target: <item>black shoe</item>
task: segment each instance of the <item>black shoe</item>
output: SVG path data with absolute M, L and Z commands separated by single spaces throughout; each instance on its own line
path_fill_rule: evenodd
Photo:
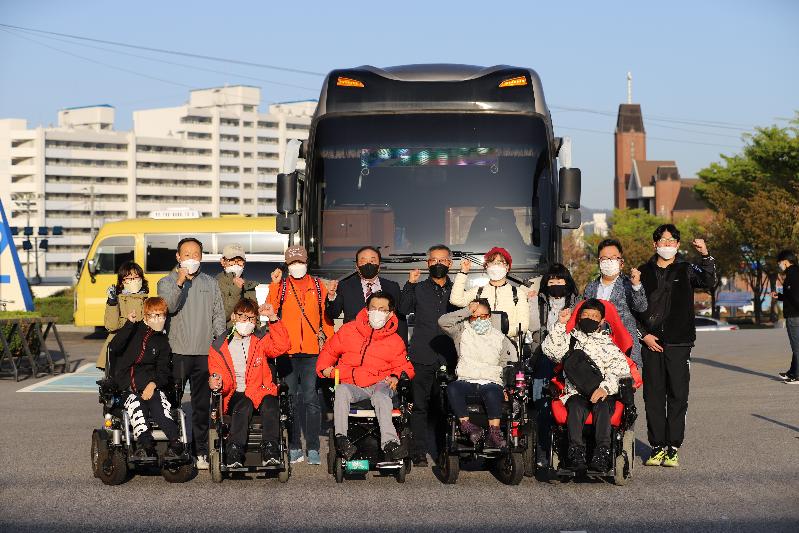
M 350 460 L 354 456 L 357 451 L 357 447 L 351 443 L 346 435 L 335 435 L 335 445 L 338 456 L 346 460 Z
M 132 459 L 136 461 L 156 461 L 158 457 L 153 444 L 139 444 L 136 450 L 132 456 Z
M 281 466 L 281 459 L 279 445 L 274 442 L 265 442 L 261 444 L 262 466 Z
M 185 451 L 185 448 L 183 443 L 179 441 L 170 442 L 164 455 L 163 459 L 168 462 L 175 461 L 182 459 Z
M 567 460 L 568 468 L 576 472 L 581 472 L 587 470 L 585 446 L 569 446 L 567 454 Z
M 426 468 L 429 467 L 426 454 L 422 453 L 415 454 L 412 459 L 414 467 Z
M 390 441 L 384 446 L 383 450 L 385 459 L 394 461 L 398 461 L 403 459 L 408 456 L 406 447 L 396 441 Z
M 609 448 L 605 446 L 600 446 L 595 448 L 590 465 L 590 469 L 597 472 L 608 472 L 611 468 L 611 457 Z
M 244 454 L 242 449 L 238 445 L 234 444 L 230 444 L 227 451 L 227 461 L 226 466 L 229 468 L 240 468 L 243 466 L 244 458 Z
M 789 379 L 790 375 L 791 374 L 787 371 L 785 372 L 779 372 L 778 375 L 781 379 L 785 380 Z M 99 381 L 98 384 L 100 383 Z

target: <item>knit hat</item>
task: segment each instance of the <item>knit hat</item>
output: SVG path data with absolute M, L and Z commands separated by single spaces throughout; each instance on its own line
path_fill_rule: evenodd
M 488 258 L 493 256 L 496 254 L 500 254 L 504 258 L 508 265 L 509 270 L 512 264 L 512 258 L 510 254 L 506 249 L 499 247 L 494 247 L 486 253 L 484 257 L 484 261 L 488 262 Z
M 285 259 L 286 265 L 296 261 L 300 261 L 306 263 L 308 258 L 307 251 L 303 246 L 298 245 L 289 247 L 285 252 Z

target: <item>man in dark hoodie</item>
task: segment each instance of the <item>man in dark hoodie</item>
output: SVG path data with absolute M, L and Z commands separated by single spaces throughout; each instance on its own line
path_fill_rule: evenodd
M 787 332 L 792 353 L 790 368 L 785 372 L 780 372 L 779 376 L 788 383 L 799 384 L 799 266 L 797 266 L 797 254 L 791 250 L 782 250 L 777 257 L 778 265 L 784 276 L 782 283 L 783 291 L 779 293 L 773 292 L 771 296 L 783 302 L 783 315 L 785 319 Z
M 178 460 L 184 451 L 177 424 L 172 418 L 171 405 L 163 391 L 170 385 L 170 359 L 171 351 L 167 336 L 163 333 L 167 312 L 166 302 L 161 297 L 152 297 L 145 300 L 143 309 L 144 321 L 133 322 L 133 315 L 129 318 L 110 343 L 109 376 L 117 388 L 127 394 L 124 405 L 130 419 L 137 448 L 133 458 L 141 460 L 157 460 L 154 440 L 146 419 L 152 417 L 170 441 L 164 460 Z
M 691 264 L 679 256 L 680 232 L 673 224 L 663 224 L 653 232 L 653 244 L 656 254 L 646 263 L 640 266 L 641 279 L 648 301 L 647 311 L 637 314 L 639 322 L 639 334 L 642 340 L 643 390 L 651 455 L 645 464 L 675 467 L 679 465 L 678 450 L 683 441 L 688 403 L 690 371 L 690 355 L 696 336 L 694 320 L 694 288 L 711 289 L 714 285 L 716 273 L 715 260 L 709 254 L 704 239 L 696 239 L 691 243 L 701 257 L 699 265 Z

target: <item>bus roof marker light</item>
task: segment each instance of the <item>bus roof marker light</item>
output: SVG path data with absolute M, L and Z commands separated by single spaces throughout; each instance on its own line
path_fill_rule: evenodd
M 336 85 L 342 87 L 348 87 L 363 88 L 365 87 L 364 83 L 358 80 L 346 77 L 340 76 L 337 79 Z
M 510 78 L 503 81 L 499 84 L 499 88 L 515 87 L 524 86 L 528 85 L 527 76 L 518 76 L 516 77 Z

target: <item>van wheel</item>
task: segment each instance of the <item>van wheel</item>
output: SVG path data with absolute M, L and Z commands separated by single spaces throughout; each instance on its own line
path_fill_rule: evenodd
M 525 470 L 524 467 L 524 459 L 522 453 L 511 453 L 509 452 L 496 461 L 496 474 L 498 479 L 503 483 L 507 485 L 518 485 L 524 477 Z

